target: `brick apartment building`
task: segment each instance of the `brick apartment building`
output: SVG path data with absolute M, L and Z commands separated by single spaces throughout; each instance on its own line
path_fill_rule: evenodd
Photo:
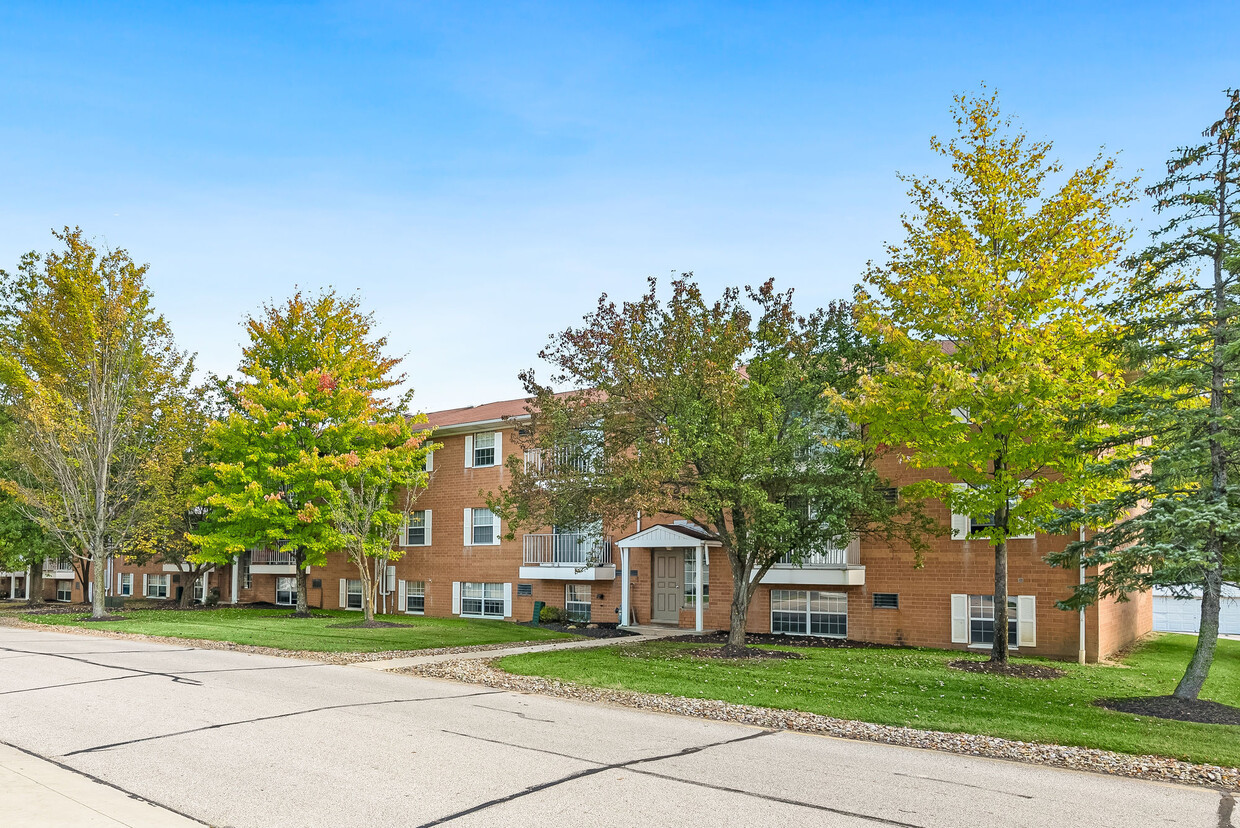
M 731 586 L 730 569 L 716 541 L 695 527 L 669 520 L 638 520 L 605 534 L 538 532 L 503 540 L 505 528 L 485 506 L 485 495 L 505 483 L 504 458 L 517 451 L 514 430 L 526 419 L 525 400 L 512 400 L 428 414 L 441 448 L 430 458 L 431 482 L 400 541 L 404 555 L 389 566 L 378 611 L 529 621 L 536 601 L 565 609 L 572 617 L 600 622 L 627 622 L 669 624 L 691 629 L 727 629 Z M 970 519 L 943 509 L 939 517 L 953 534 L 935 539 L 921 569 L 913 568 L 911 552 L 861 540 L 795 565 L 778 563 L 763 578 L 749 614 L 749 631 L 834 636 L 883 643 L 944 648 L 989 648 L 993 634 L 993 550 L 984 539 L 969 540 Z M 1009 541 L 1010 640 L 1017 653 L 1057 658 L 1076 658 L 1080 638 L 1078 614 L 1057 610 L 1054 602 L 1067 596 L 1079 573 L 1047 566 L 1042 557 L 1069 542 L 1069 537 L 1041 534 Z M 256 549 L 207 574 L 205 590 L 224 604 L 263 602 L 292 605 L 297 599 L 292 554 Z M 1140 593 L 1127 602 L 1103 601 L 1085 611 L 1085 649 L 1088 660 L 1104 658 L 1152 629 L 1152 598 Z M 341 555 L 332 555 L 325 566 L 310 569 L 307 600 L 313 608 L 361 608 L 361 594 L 354 567 Z M 171 565 L 122 563 L 107 574 L 111 594 L 174 599 L 182 575 Z M 51 600 L 83 600 L 82 590 L 64 561 L 45 572 L 45 597 Z M 20 597 L 24 573 L 0 573 L 0 592 Z M 887 471 L 896 487 L 911 482 L 912 469 L 894 466 Z M 201 580 L 195 598 L 204 595 Z

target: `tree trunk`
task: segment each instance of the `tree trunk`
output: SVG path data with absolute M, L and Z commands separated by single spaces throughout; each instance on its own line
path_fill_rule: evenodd
M 91 602 L 91 619 L 105 619 L 108 615 L 105 598 L 106 578 L 107 571 L 106 564 L 108 556 L 101 545 L 92 555 L 92 572 L 93 594 Z M 82 588 L 86 589 L 85 582 Z
M 1221 571 L 1216 568 L 1207 573 L 1203 587 L 1201 617 L 1197 644 L 1184 675 L 1178 684 L 1173 694 L 1175 698 L 1186 700 L 1196 700 L 1209 673 L 1217 643 L 1219 628 L 1220 600 L 1222 584 Z
M 37 557 L 31 562 L 29 575 L 26 586 L 28 601 L 27 605 L 31 607 L 38 607 L 44 605 L 43 592 L 43 561 L 42 557 Z
M 182 593 L 178 601 L 178 609 L 188 609 L 191 600 L 193 589 L 196 583 L 196 579 L 192 573 L 187 576 L 183 585 Z
M 297 598 L 295 617 L 310 617 L 308 606 L 308 581 L 305 562 L 306 556 L 304 550 L 299 548 L 295 555 L 296 566 Z
M 359 571 L 362 579 L 363 609 L 364 623 L 373 623 L 375 616 L 374 605 L 378 582 L 376 577 L 371 574 L 367 568 L 368 562 L 363 551 L 359 561 Z
M 743 654 L 747 651 L 745 634 L 747 623 L 747 617 L 752 595 L 747 577 L 736 578 L 734 566 L 734 578 L 733 595 L 730 610 L 730 624 L 728 640 L 723 652 L 730 655 Z
M 1004 666 L 1008 664 L 1009 652 L 1008 629 L 1008 564 L 1007 543 L 1006 539 L 995 546 L 994 613 L 994 634 L 990 662 L 997 665 Z

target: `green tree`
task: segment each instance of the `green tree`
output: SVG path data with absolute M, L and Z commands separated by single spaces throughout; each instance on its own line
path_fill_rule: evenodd
M 154 560 L 177 567 L 181 577 L 180 607 L 188 606 L 198 583 L 215 565 L 214 561 L 203 558 L 190 538 L 206 516 L 206 508 L 194 502 L 194 491 L 205 475 L 205 432 L 212 419 L 208 386 L 192 389 L 163 412 L 166 424 L 164 450 L 150 457 L 144 475 L 150 495 L 130 541 L 124 549 L 124 557 L 139 563 Z
M 29 571 L 27 590 L 30 606 L 43 605 L 42 569 L 45 559 L 61 554 L 60 548 L 43 530 L 39 524 L 28 517 L 18 502 L 16 488 L 8 482 L 21 474 L 21 468 L 9 463 L 9 442 L 13 433 L 13 423 L 0 411 L 0 571 Z
M 373 336 L 373 315 L 362 313 L 357 297 L 342 297 L 329 290 L 311 298 L 299 292 L 282 304 L 269 304 L 245 322 L 250 341 L 243 350 L 239 382 L 224 384 L 230 411 L 206 430 L 208 462 L 204 481 L 195 491 L 194 502 L 208 509 L 204 521 L 188 538 L 200 548 L 199 558 L 225 564 L 250 547 L 292 550 L 296 556 L 298 586 L 297 615 L 308 615 L 305 567 L 324 565 L 326 553 L 343 549 L 349 540 L 336 523 L 332 508 L 350 482 L 351 465 L 360 450 L 395 449 L 409 442 L 407 425 L 398 425 L 409 400 L 408 393 L 387 401 L 383 394 L 404 381 L 404 375 L 393 375 L 401 359 L 384 356 L 386 338 Z M 421 450 L 416 444 L 402 450 L 412 455 Z
M 1127 443 L 1140 448 L 1121 465 L 1132 471 L 1129 485 L 1113 497 L 1064 514 L 1064 519 L 1103 526 L 1100 531 L 1052 559 L 1063 566 L 1075 566 L 1077 559 L 1100 569 L 1064 606 L 1078 607 L 1110 595 L 1124 601 L 1130 591 L 1165 585 L 1185 594 L 1201 593 L 1202 609 L 1197 645 L 1174 697 L 1196 700 L 1211 668 L 1218 635 L 1222 584 L 1240 581 L 1240 493 L 1233 482 L 1240 459 L 1240 339 L 1238 291 L 1240 284 L 1240 91 L 1230 89 L 1224 117 L 1204 131 L 1204 142 L 1179 149 L 1167 163 L 1167 177 L 1147 189 L 1157 211 L 1167 216 L 1167 223 L 1154 233 L 1154 244 L 1131 261 L 1130 275 L 1111 314 L 1131 321 L 1122 344 L 1134 377 L 1129 393 L 1104 411 L 1085 410 L 1086 418 L 1105 417 L 1127 427 L 1101 449 Z M 1109 452 L 1102 456 L 1120 466 Z
M 8 481 L 22 511 L 85 570 L 89 567 L 93 581 L 92 617 L 104 618 L 106 559 L 126 547 L 150 494 L 144 474 L 152 456 L 164 451 L 167 422 L 164 416 L 188 384 L 193 362 L 176 349 L 167 322 L 155 313 L 145 279 L 147 265 L 137 266 L 124 250 L 98 252 L 83 237 L 81 230 L 66 228 L 55 236 L 65 245 L 62 251 L 24 256 L 16 273 L 4 273 L 0 309 L 0 382 L 5 390 L 5 405 L 15 425 L 9 460 L 23 470 Z
M 709 304 L 688 274 L 674 280 L 667 304 L 659 300 L 654 279 L 642 299 L 618 307 L 604 296 L 582 326 L 557 334 L 539 356 L 553 366 L 551 384 L 589 390 L 557 395 L 528 371 L 521 376 L 533 400 L 531 425 L 519 440 L 540 462 L 509 458 L 510 484 L 490 499 L 490 505 L 506 517 L 510 527 L 624 525 L 634 513 L 676 515 L 717 535 L 733 575 L 728 653 L 744 651 L 747 612 L 764 573 L 785 555 L 797 562 L 863 534 L 921 542 L 928 525 L 887 498 L 869 455 L 843 447 L 851 427 L 823 392 L 851 393 L 859 372 L 874 357 L 868 342 L 853 329 L 848 308 L 839 305 L 804 318 L 794 312 L 790 293 L 777 293 L 771 281 L 745 295 L 732 288 Z
M 957 514 L 985 516 L 987 527 L 976 532 L 995 548 L 993 662 L 1005 666 L 1008 656 L 1008 538 L 1035 531 L 1059 504 L 1083 502 L 1117 486 L 1115 475 L 1094 474 L 1077 442 L 1101 426 L 1075 424 L 1071 413 L 1083 403 L 1112 400 L 1123 384 L 1119 362 L 1105 344 L 1115 331 L 1101 311 L 1099 298 L 1112 286 L 1126 232 L 1113 220 L 1112 211 L 1129 200 L 1131 185 L 1115 179 L 1112 159 L 1101 159 L 1064 177 L 1059 163 L 1050 159 L 1050 142 L 1029 140 L 1000 115 L 994 95 L 958 98 L 954 118 L 959 135 L 946 144 L 932 138 L 931 147 L 950 162 L 954 174 L 947 181 L 909 176 L 913 213 L 904 217 L 905 241 L 888 247 L 886 264 L 870 267 L 856 295 L 860 330 L 879 339 L 886 363 L 860 381 L 861 393 L 844 406 L 857 422 L 865 424 L 868 444 L 894 446 L 912 468 L 945 470 L 955 482 L 927 478 L 908 488 L 909 494 L 938 498 Z
M 339 458 L 339 490 L 330 502 L 330 511 L 337 530 L 343 539 L 346 556 L 357 568 L 362 585 L 364 624 L 373 624 L 378 591 L 389 561 L 399 560 L 404 551 L 396 542 L 408 523 L 419 493 L 425 488 L 429 475 L 425 468 L 427 455 L 435 446 L 425 441 L 429 431 L 413 434 L 410 418 L 398 413 L 374 415 L 357 435 L 351 452 Z M 425 415 L 417 415 L 412 422 L 425 423 Z

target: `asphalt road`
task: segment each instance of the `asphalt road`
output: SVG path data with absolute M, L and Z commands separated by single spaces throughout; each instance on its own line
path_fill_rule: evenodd
M 1217 828 L 1230 825 L 1231 800 L 1218 792 L 1019 764 L 732 725 L 280 658 L 0 627 L 0 740 L 89 774 L 158 804 L 216 826 L 494 826 L 551 824 L 566 826 L 945 826 L 1187 826 Z

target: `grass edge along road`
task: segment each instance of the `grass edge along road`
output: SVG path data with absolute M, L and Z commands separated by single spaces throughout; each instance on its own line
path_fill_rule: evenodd
M 38 624 L 108 630 L 134 634 L 225 642 L 297 651 L 370 653 L 509 643 L 572 640 L 575 636 L 505 621 L 401 615 L 376 616 L 377 620 L 401 625 L 381 628 L 335 627 L 331 626 L 361 621 L 359 612 L 339 610 L 312 610 L 314 617 L 307 619 L 292 618 L 290 609 L 221 608 L 190 610 L 150 609 L 121 609 L 124 620 L 89 623 L 81 620 L 83 613 L 21 614 L 20 619 Z
M 503 671 L 611 689 L 621 689 L 808 712 L 871 723 L 993 736 L 1016 740 L 1097 748 L 1131 754 L 1150 754 L 1233 767 L 1240 766 L 1240 726 L 1171 721 L 1106 710 L 1093 704 L 1099 698 L 1163 695 L 1172 692 L 1196 641 L 1192 636 L 1164 635 L 1140 643 L 1120 664 L 1083 666 L 1031 658 L 1013 661 L 1045 664 L 1065 670 L 1066 676 L 1051 680 L 1009 678 L 950 669 L 946 663 L 971 654 L 955 651 L 903 648 L 788 648 L 806 656 L 796 660 L 770 659 L 737 662 L 692 656 L 688 651 L 702 645 L 671 642 L 652 642 L 593 649 L 508 656 L 497 661 Z M 1220 640 L 1216 662 L 1201 698 L 1240 706 L 1240 641 Z

